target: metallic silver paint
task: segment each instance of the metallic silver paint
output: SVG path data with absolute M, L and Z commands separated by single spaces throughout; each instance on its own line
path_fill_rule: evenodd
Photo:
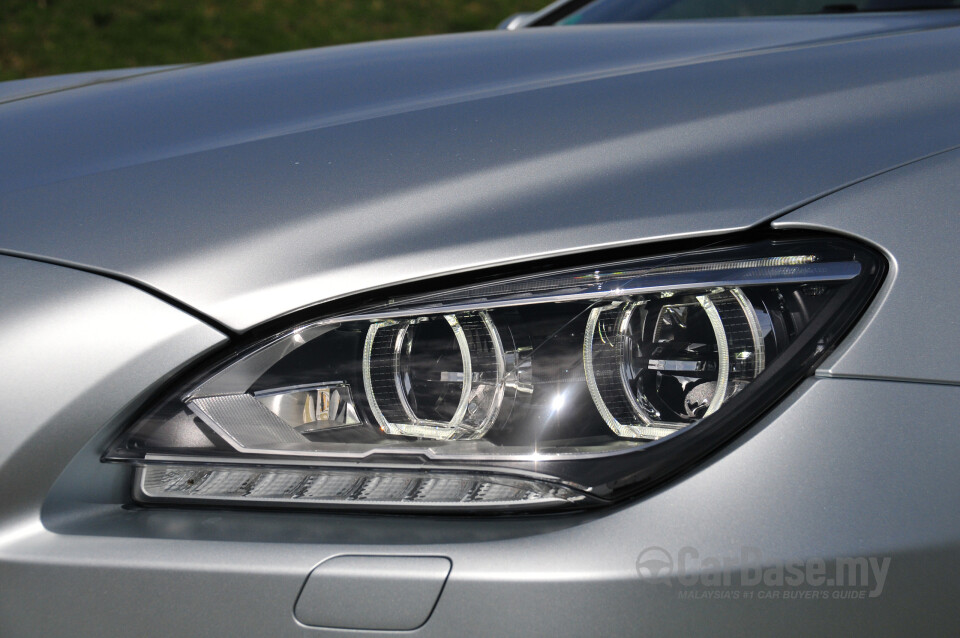
M 0 369 L 3 379 L 0 406 L 0 485 L 4 486 L 0 507 L 0 538 L 24 521 L 35 522 L 46 495 L 58 475 L 83 446 L 108 424 L 119 425 L 116 420 L 128 418 L 148 393 L 199 354 L 224 342 L 224 337 L 202 323 L 129 286 L 86 273 L 21 259 L 0 256 Z
M 911 14 L 521 30 L 348 46 L 181 69 L 13 102 L 0 107 L 0 248 L 100 268 L 145 282 L 239 330 L 311 304 L 386 285 L 540 256 L 746 228 L 855 180 L 960 143 L 955 106 L 960 99 L 960 72 L 955 63 L 959 11 Z
M 868 180 L 813 203 L 775 221 L 773 227 L 814 229 L 844 233 L 873 243 L 886 253 L 890 268 L 886 281 L 871 309 L 842 346 L 821 367 L 817 375 L 891 379 L 960 384 L 960 369 L 956 356 L 960 348 L 960 296 L 957 285 L 960 232 L 960 192 L 957 188 L 957 177 L 960 173 L 960 151 L 951 151 Z
M 303 624 L 320 627 L 401 631 L 417 629 L 427 621 L 436 605 L 451 569 L 450 560 L 444 557 L 430 556 L 401 556 L 362 555 L 358 556 L 338 556 L 325 561 L 312 571 L 298 597 L 294 610 L 295 617 Z
M 960 451 L 960 431 L 950 425 L 960 398 L 960 387 L 821 378 L 809 381 L 726 451 L 687 476 L 629 506 L 593 515 L 551 519 L 449 520 L 192 510 L 142 512 L 89 508 L 51 530 L 38 526 L 8 531 L 0 540 L 0 579 L 13 584 L 0 599 L 0 628 L 4 635 L 126 636 L 134 626 L 140 636 L 197 635 L 349 636 L 382 634 L 308 629 L 293 622 L 292 605 L 307 574 L 325 558 L 347 553 L 449 557 L 454 565 L 436 610 L 415 636 L 462 636 L 713 635 L 721 633 L 861 635 L 934 634 L 953 623 L 955 575 L 960 563 L 960 521 L 953 487 L 943 482 Z M 867 601 L 712 601 L 679 599 L 675 588 L 640 580 L 634 566 L 639 551 L 651 545 L 673 550 L 687 545 L 717 556 L 753 544 L 772 560 L 819 556 L 827 559 L 874 552 L 893 557 L 884 596 Z M 910 443 L 879 433 L 902 430 L 904 413 L 913 415 Z
M 55 92 L 70 90 L 107 82 L 112 82 L 130 78 L 179 68 L 184 65 L 110 70 L 31 78 L 0 83 L 0 104 L 7 102 L 31 98 Z

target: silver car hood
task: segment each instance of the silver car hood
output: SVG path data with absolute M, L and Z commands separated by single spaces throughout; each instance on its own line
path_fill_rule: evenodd
M 39 96 L 50 93 L 74 89 L 101 83 L 116 81 L 142 75 L 172 70 L 186 65 L 171 65 L 166 66 L 118 69 L 61 75 L 47 76 L 11 81 L 0 83 L 0 104 Z
M 386 285 L 553 254 L 745 228 L 864 177 L 960 143 L 960 83 L 957 11 L 881 16 L 849 16 L 545 29 L 436 37 L 330 48 L 134 75 L 16 98 L 0 105 L 0 251 L 50 259 L 122 276 L 159 290 L 239 331 L 305 306 Z

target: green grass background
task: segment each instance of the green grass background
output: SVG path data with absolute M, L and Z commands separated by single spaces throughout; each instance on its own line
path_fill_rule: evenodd
M 541 8 L 548 0 L 109 0 L 0 0 L 0 80 L 93 70 L 219 60 L 351 42 L 493 28 L 509 14 Z

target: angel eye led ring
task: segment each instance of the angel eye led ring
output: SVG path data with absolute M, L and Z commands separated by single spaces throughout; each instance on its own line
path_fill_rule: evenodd
M 688 422 L 663 420 L 643 392 L 631 388 L 634 338 L 629 333 L 636 313 L 649 314 L 647 299 L 636 301 L 620 301 L 594 307 L 588 316 L 583 346 L 584 370 L 590 395 L 602 418 L 615 434 L 625 438 L 656 440 L 687 426 Z M 719 288 L 709 293 L 696 295 L 686 303 L 664 304 L 658 310 L 649 339 L 643 335 L 639 338 L 651 347 L 659 341 L 664 315 L 686 306 L 700 306 L 709 322 L 716 344 L 716 380 L 695 386 L 688 396 L 698 401 L 706 401 L 706 408 L 699 418 L 713 413 L 745 384 L 758 376 L 765 367 L 764 343 L 757 313 L 753 305 L 740 288 L 734 287 L 729 289 Z M 706 369 L 708 362 L 667 362 L 650 358 L 643 362 L 649 370 L 664 370 L 671 365 L 680 372 L 684 363 L 698 373 Z M 647 325 L 653 317 L 645 317 L 640 320 Z
M 388 320 L 371 324 L 363 344 L 362 374 L 371 412 L 384 433 L 440 440 L 481 438 L 495 421 L 502 402 L 506 376 L 504 350 L 497 330 L 489 314 L 483 311 L 454 313 L 442 315 L 452 332 L 459 350 L 462 370 L 458 375 L 461 385 L 459 402 L 451 418 L 447 421 L 419 417 L 408 399 L 407 386 L 409 382 L 402 369 L 401 359 L 412 329 L 428 318 L 422 317 L 400 321 Z

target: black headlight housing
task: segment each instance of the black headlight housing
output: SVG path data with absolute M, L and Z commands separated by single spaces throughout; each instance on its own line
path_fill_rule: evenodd
M 694 465 L 753 422 L 816 366 L 860 316 L 885 275 L 885 261 L 877 252 L 854 241 L 833 236 L 777 234 L 690 248 L 638 249 L 648 256 L 630 259 L 597 257 L 586 265 L 532 265 L 526 273 L 482 275 L 473 283 L 405 293 L 302 319 L 195 371 L 142 414 L 108 449 L 103 459 L 136 464 L 135 498 L 141 502 L 462 511 L 548 509 L 602 505 L 628 498 Z

